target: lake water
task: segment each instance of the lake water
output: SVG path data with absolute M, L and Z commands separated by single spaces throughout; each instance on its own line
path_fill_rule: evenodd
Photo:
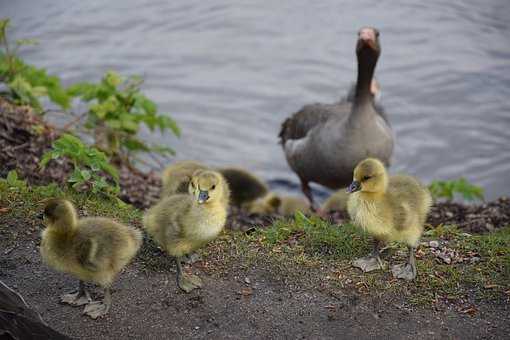
M 488 199 L 510 193 L 510 1 L 333 1 L 187 1 L 119 0 L 101 1 L 37 0 L 0 0 L 0 16 L 12 18 L 11 38 L 37 38 L 41 45 L 24 49 L 21 54 L 25 59 L 60 76 L 66 84 L 85 80 L 97 81 L 106 70 L 114 69 L 124 74 L 139 74 L 145 77 L 144 91 L 157 102 L 161 111 L 171 113 L 183 130 L 182 138 L 145 134 L 147 139 L 176 148 L 178 159 L 197 159 L 213 165 L 236 165 L 246 167 L 284 190 L 286 186 L 297 192 L 297 178 L 289 169 L 277 140 L 280 123 L 304 104 L 315 102 L 333 102 L 345 95 L 357 72 L 354 50 L 357 29 L 365 25 L 376 26 L 381 32 L 382 54 L 375 72 L 383 91 L 382 100 L 397 137 L 392 172 L 406 172 L 420 177 L 425 181 L 463 177 L 485 188 Z

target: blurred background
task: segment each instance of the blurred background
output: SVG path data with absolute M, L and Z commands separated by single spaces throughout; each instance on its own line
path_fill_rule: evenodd
M 145 78 L 143 91 L 157 103 L 161 112 L 168 112 L 182 128 L 182 137 L 145 133 L 144 138 L 173 147 L 177 152 L 176 159 L 196 159 L 212 165 L 237 165 L 252 170 L 281 191 L 299 191 L 298 181 L 287 165 L 277 138 L 281 122 L 305 104 L 316 102 L 332 103 L 345 95 L 356 77 L 355 44 L 359 27 L 369 25 L 380 29 L 382 53 L 375 73 L 382 89 L 382 100 L 396 135 L 396 145 L 391 173 L 404 172 L 418 176 L 424 181 L 463 177 L 485 188 L 487 200 L 508 194 L 510 187 L 510 6 L 509 0 L 477 1 L 328 1 L 313 2 L 300 0 L 271 2 L 255 1 L 165 1 L 143 0 L 78 1 L 60 0 L 0 0 L 0 13 L 12 21 L 12 36 L 36 38 L 40 45 L 21 49 L 20 57 L 62 78 L 64 85 L 82 81 L 98 82 L 106 70 L 114 69 L 125 75 L 140 74 Z

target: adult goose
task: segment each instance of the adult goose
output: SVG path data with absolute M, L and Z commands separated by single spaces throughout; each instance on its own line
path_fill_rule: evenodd
M 353 169 L 362 160 L 368 157 L 378 158 L 387 166 L 393 151 L 393 134 L 386 116 L 379 107 L 374 104 L 373 83 L 372 83 L 375 67 L 381 51 L 378 30 L 370 27 L 366 27 L 359 30 L 356 50 L 358 65 L 358 74 L 353 100 L 346 99 L 334 104 L 322 104 L 318 103 L 305 106 L 283 122 L 279 136 L 288 164 L 300 179 L 302 191 L 313 206 L 313 199 L 309 183 L 314 182 L 332 189 L 336 189 L 348 186 L 352 180 Z

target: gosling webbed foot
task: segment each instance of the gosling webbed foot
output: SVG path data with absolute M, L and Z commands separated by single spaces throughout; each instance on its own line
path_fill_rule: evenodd
M 107 304 L 101 301 L 94 301 L 92 302 L 91 302 L 84 308 L 83 313 L 84 314 L 92 318 L 92 319 L 96 319 L 104 316 L 108 313 L 110 306 Z
M 188 293 L 195 289 L 203 287 L 202 286 L 202 280 L 198 276 L 191 274 L 186 274 L 182 273 L 182 274 L 178 276 L 178 285 L 181 289 L 187 293 Z
M 368 256 L 361 258 L 356 259 L 352 262 L 352 266 L 359 268 L 364 272 L 370 272 L 372 271 L 381 269 L 381 270 L 385 269 L 385 265 L 379 256 L 374 256 L 370 255 L 372 256 Z
M 417 274 L 416 267 L 412 265 L 409 263 L 404 263 L 406 264 L 402 264 L 394 265 L 392 268 L 392 273 L 395 278 L 404 279 L 410 281 L 414 280 L 416 278 Z
M 60 299 L 61 303 L 70 304 L 68 305 L 75 306 L 80 306 L 85 305 L 91 302 L 92 300 L 89 292 L 87 291 L 82 291 L 78 290 L 78 291 L 61 295 Z

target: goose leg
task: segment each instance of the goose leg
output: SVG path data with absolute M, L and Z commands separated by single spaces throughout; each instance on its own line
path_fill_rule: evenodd
M 368 272 L 376 270 L 385 268 L 384 264 L 380 257 L 380 252 L 381 242 L 378 240 L 374 240 L 373 248 L 372 253 L 368 256 L 354 260 L 352 264 L 355 267 L 360 268 L 364 272 Z
M 315 212 L 316 210 L 314 203 L 312 192 L 308 182 L 300 178 L 301 184 L 301 189 L 303 193 L 308 200 L 310 204 L 311 210 Z
M 415 247 L 409 246 L 409 259 L 407 263 L 403 264 L 396 265 L 392 267 L 392 273 L 394 277 L 411 281 L 415 279 L 417 275 L 417 272 L 415 256 Z
M 197 288 L 202 288 L 202 281 L 198 276 L 184 273 L 182 267 L 181 258 L 176 256 L 177 276 L 177 284 L 184 292 L 188 293 Z
M 63 303 L 68 304 L 74 306 L 81 306 L 90 303 L 92 300 L 89 292 L 86 288 L 84 282 L 80 280 L 79 282 L 79 286 L 77 291 L 70 293 L 64 294 L 60 297 L 60 301 Z
M 94 301 L 89 303 L 84 309 L 83 314 L 87 315 L 93 319 L 97 319 L 97 318 L 105 316 L 108 312 L 111 306 L 112 301 L 110 288 L 105 286 L 104 291 L 104 296 L 103 301 Z

